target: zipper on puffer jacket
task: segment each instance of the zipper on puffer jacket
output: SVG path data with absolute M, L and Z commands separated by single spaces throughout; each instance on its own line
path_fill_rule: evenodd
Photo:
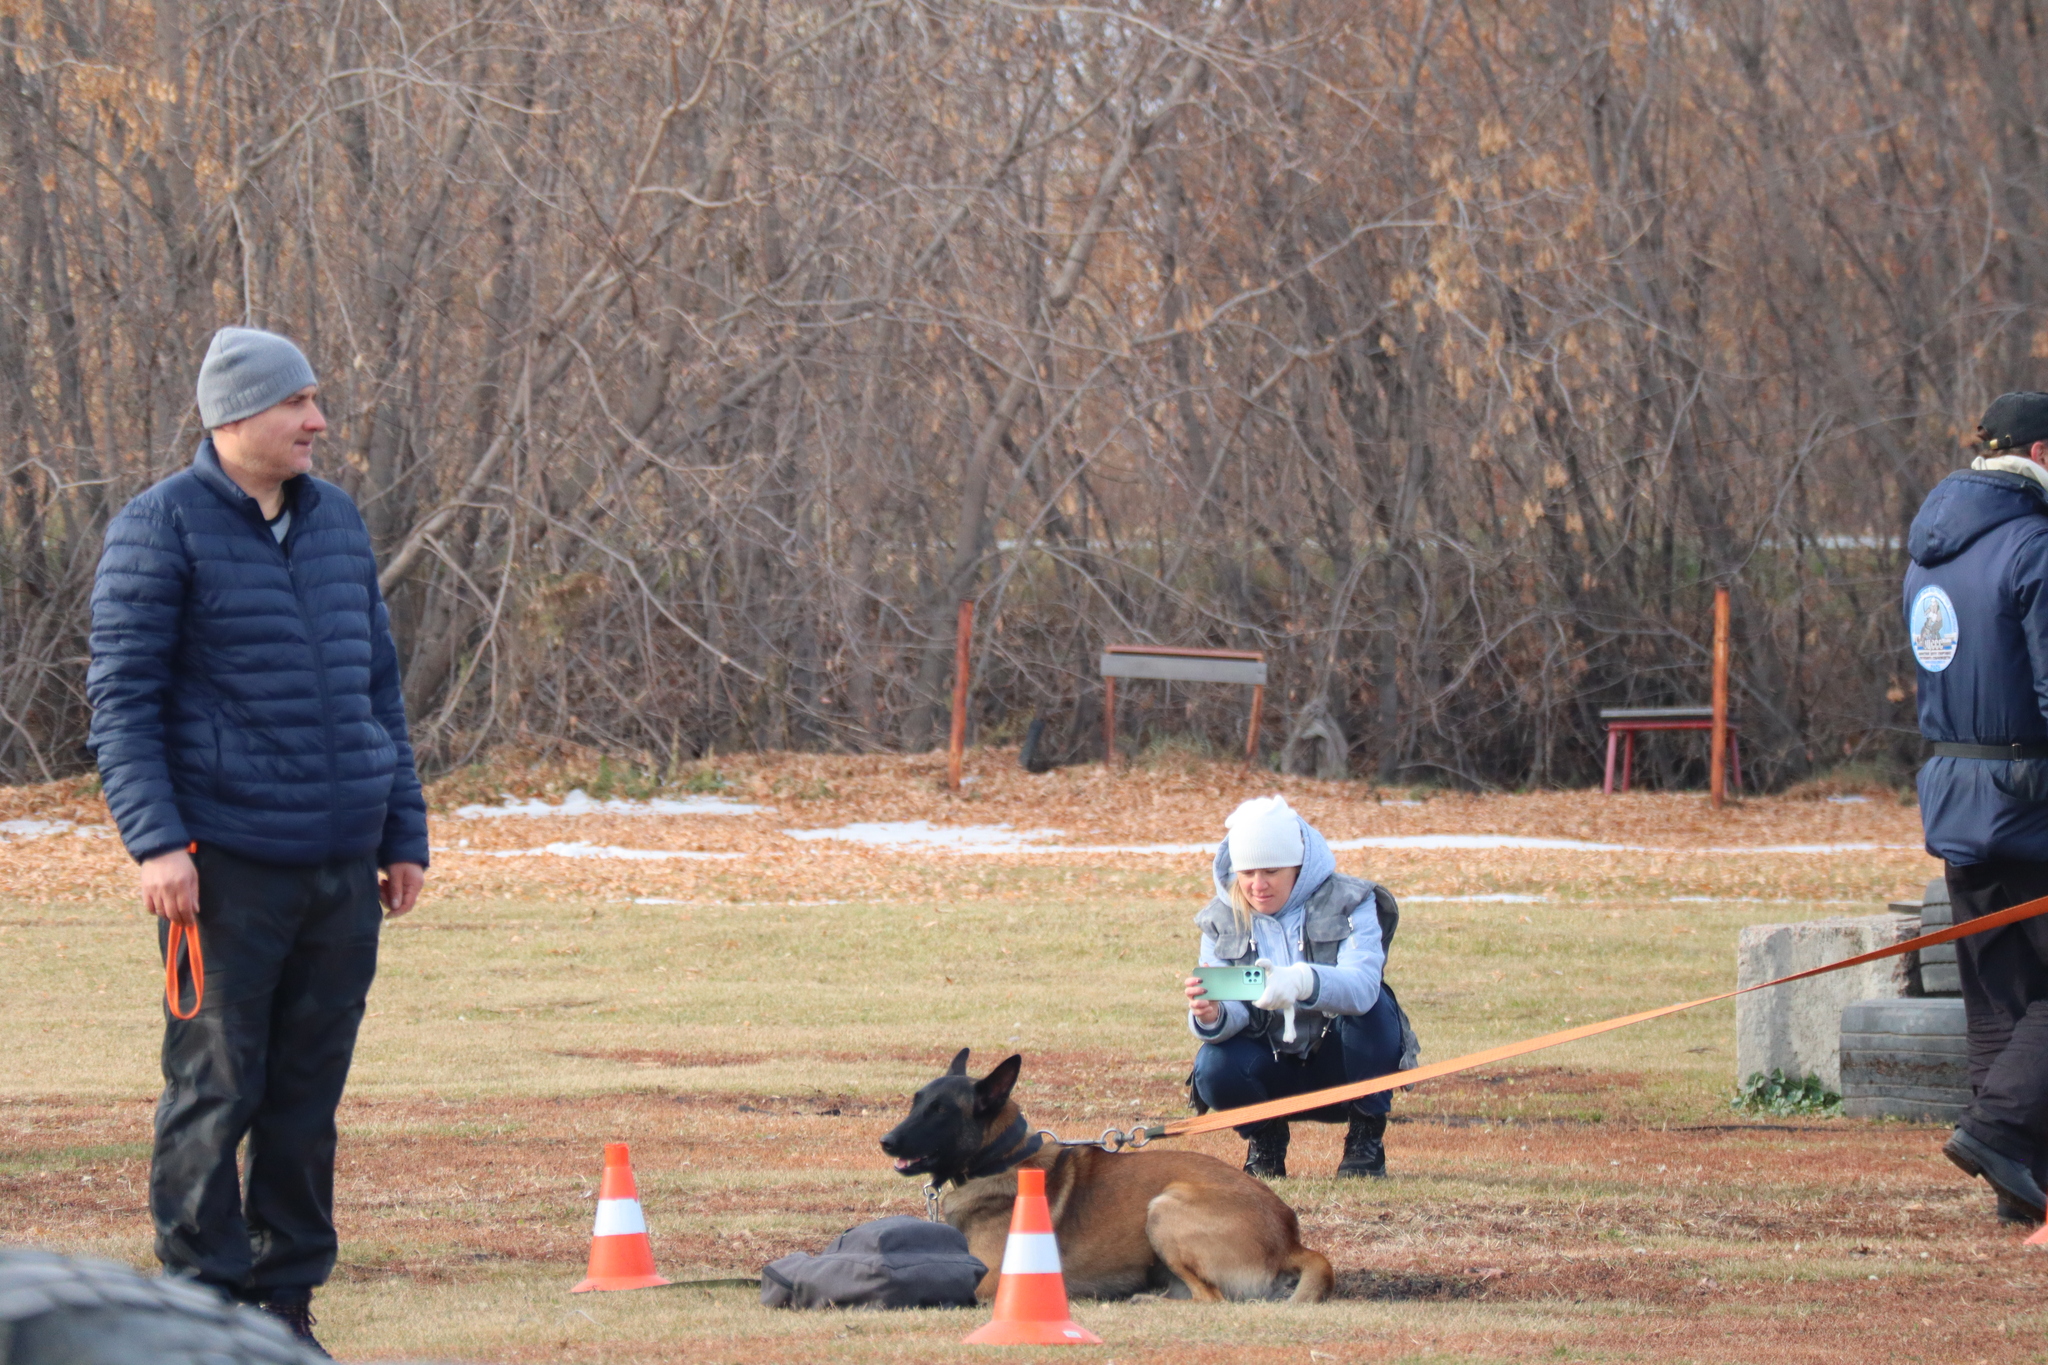
M 313 656 L 315 681 L 319 694 L 326 752 L 329 787 L 328 811 L 332 814 L 340 809 L 337 747 L 334 723 L 334 709 L 322 646 L 298 578 L 290 548 L 300 533 L 303 515 L 295 508 L 292 522 L 282 543 L 271 537 L 267 526 L 261 527 L 261 533 L 272 541 L 284 558 L 295 602 L 307 635 L 308 646 Z

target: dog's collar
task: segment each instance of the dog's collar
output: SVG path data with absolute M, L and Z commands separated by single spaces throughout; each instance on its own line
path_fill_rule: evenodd
M 993 1150 L 992 1154 L 981 1156 L 954 1180 L 956 1184 L 1003 1173 L 1016 1167 L 1037 1153 L 1043 1145 L 1043 1135 L 1029 1132 L 1025 1118 L 1020 1113 L 999 1138 L 983 1151 Z

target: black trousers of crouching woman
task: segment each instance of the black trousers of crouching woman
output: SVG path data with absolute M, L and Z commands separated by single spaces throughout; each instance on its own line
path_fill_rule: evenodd
M 158 1256 L 169 1274 L 191 1277 L 246 1300 L 323 1284 L 334 1266 L 338 1246 L 332 1215 L 337 1112 L 375 967 L 381 915 L 375 859 L 369 856 L 306 867 L 271 867 L 203 844 L 196 855 L 199 883 L 199 933 L 205 968 L 204 1004 L 190 1021 L 167 1016 L 161 1061 L 165 1084 L 157 1110 L 149 1192 Z M 247 1138 L 245 1170 L 237 1171 L 237 1146 Z M 169 928 L 159 921 L 160 950 Z
M 1191 1079 L 1197 1094 L 1210 1110 L 1228 1109 L 1297 1095 L 1389 1074 L 1399 1068 L 1402 1052 L 1400 1017 L 1392 992 L 1383 990 L 1373 1009 L 1360 1016 L 1339 1016 L 1315 1052 L 1304 1060 L 1283 1054 L 1277 1058 L 1265 1037 L 1241 1033 L 1219 1043 L 1204 1043 L 1198 1050 Z M 1340 1112 L 1319 1111 L 1294 1117 L 1309 1121 L 1344 1121 L 1352 1111 L 1367 1116 L 1388 1114 L 1392 1096 L 1385 1092 L 1353 1101 Z M 1249 1137 L 1263 1124 L 1237 1128 L 1241 1136 Z
M 1967 1047 L 1973 1098 L 1958 1126 L 1995 1150 L 2040 1170 L 2048 1153 L 2048 915 L 1956 941 L 1958 964 L 1967 1021 Z M 2007 861 L 1945 867 L 1956 924 L 2048 895 L 2048 863 Z

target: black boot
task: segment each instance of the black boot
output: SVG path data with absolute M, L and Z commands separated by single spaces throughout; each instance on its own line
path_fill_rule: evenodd
M 1291 1136 L 1289 1124 L 1284 1120 L 1272 1120 L 1251 1132 L 1244 1169 L 1246 1173 L 1265 1179 L 1286 1179 L 1285 1160 Z
M 1363 1115 L 1355 1111 L 1351 1114 L 1342 1158 L 1336 1172 L 1339 1177 L 1362 1177 L 1383 1178 L 1387 1176 L 1383 1139 L 1388 1120 L 1386 1115 Z
M 277 1289 L 264 1292 L 257 1302 L 257 1306 L 284 1324 L 301 1344 L 324 1357 L 329 1354 L 313 1335 L 312 1329 L 316 1321 L 310 1310 L 311 1290 L 302 1289 Z
M 2039 1226 L 2041 1220 L 2028 1208 L 2001 1191 L 1996 1195 L 1996 1215 L 2000 1223 L 2029 1226 Z
M 2048 1196 L 2034 1179 L 2029 1162 L 2019 1161 L 1989 1146 L 1959 1126 L 1942 1148 L 1943 1154 L 1968 1175 L 1983 1177 L 2002 1199 L 2038 1223 L 2048 1214 Z
M 2037 1226 L 2041 1221 L 2031 1210 L 2001 1191 L 1996 1194 L 1996 1215 L 2000 1223 L 2029 1226 Z M 2048 1180 L 2048 1155 L 2038 1154 L 2030 1165 L 2036 1184 L 2048 1188 L 2043 1182 Z

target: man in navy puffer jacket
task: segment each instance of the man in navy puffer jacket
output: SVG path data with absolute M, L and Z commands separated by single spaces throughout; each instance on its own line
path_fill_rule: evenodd
M 310 1292 L 329 1276 L 338 1249 L 331 1215 L 336 1113 L 374 971 L 381 905 L 396 917 L 415 905 L 428 859 L 425 808 L 406 729 L 396 656 L 367 532 L 345 492 L 308 474 L 322 419 L 312 369 L 292 342 L 266 332 L 230 327 L 215 336 L 199 375 L 198 404 L 208 432 L 190 467 L 134 498 L 110 524 L 92 596 L 91 738 L 108 802 L 165 941 L 172 923 L 196 927 L 205 964 L 203 1001 L 189 1020 L 167 1013 L 149 1199 L 163 1265 L 269 1309 L 311 1341 Z M 247 1138 L 246 1196 L 236 1168 L 237 1145 Z
M 1958 923 L 2048 894 L 2048 393 L 2006 394 L 1992 404 L 1977 432 L 1993 452 L 1936 485 L 1912 523 L 1904 594 L 1909 640 L 1917 665 L 1919 723 L 1934 752 L 1918 777 L 1927 852 L 1942 859 Z M 2042 1221 L 2046 1203 L 2040 1182 L 2048 1160 L 2048 919 L 2038 918 L 1957 941 L 1958 961 L 1965 1002 L 1973 1099 L 1943 1150 L 1959 1168 L 1985 1178 L 1999 1194 L 1999 1214 L 2015 1221 Z

